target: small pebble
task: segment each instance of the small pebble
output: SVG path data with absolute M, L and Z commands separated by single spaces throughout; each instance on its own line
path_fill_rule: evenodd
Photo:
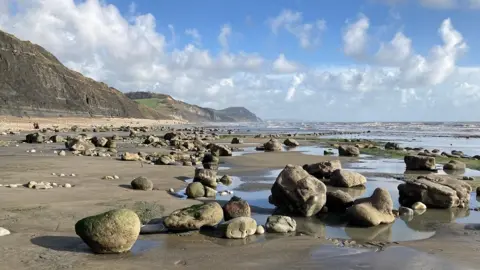
M 227 191 L 223 191 L 218 194 L 221 196 L 227 196 L 228 194 L 228 192 Z
M 170 188 L 169 191 L 171 193 L 175 193 L 174 189 L 172 188 Z
M 19 145 L 17 144 L 14 146 L 19 147 Z
M 114 179 L 118 179 L 121 178 L 117 175 L 114 175 L 113 177 Z
M 0 237 L 3 236 L 9 235 L 11 234 L 10 231 L 2 227 L 0 227 Z
M 65 177 L 65 174 L 62 173 L 58 176 L 62 177 Z
M 105 176 L 101 179 L 108 180 L 112 180 L 115 178 L 112 176 Z
M 71 184 L 67 183 L 63 186 L 66 188 L 70 188 L 73 186 Z
M 58 185 L 58 184 L 54 182 L 53 184 L 52 182 L 52 185 L 53 187 L 57 187 Z
M 54 176 L 58 175 L 55 173 L 50 174 L 53 176 Z
M 35 149 L 31 149 L 30 152 L 31 153 L 35 153 L 37 151 Z
M 58 155 L 61 156 L 66 156 L 66 152 L 63 150 L 59 152 Z
M 256 234 L 261 235 L 265 233 L 265 230 L 263 226 L 262 225 L 258 225 L 256 230 Z
M 73 173 L 69 176 L 73 177 L 77 176 Z
M 6 187 L 15 188 L 16 188 L 20 185 L 16 184 L 10 184 Z
M 53 152 L 54 154 L 58 154 L 58 151 L 54 150 Z

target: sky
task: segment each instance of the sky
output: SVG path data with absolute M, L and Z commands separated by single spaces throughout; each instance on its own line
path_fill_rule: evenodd
M 219 109 L 231 106 L 244 106 L 263 119 L 292 119 L 308 121 L 471 121 L 480 120 L 480 37 L 480 0 L 241 0 L 30 0 L 0 0 L 0 29 L 42 46 L 54 54 L 63 64 L 96 80 L 104 82 L 124 92 L 137 91 L 149 91 L 169 94 L 178 99 L 199 105 Z

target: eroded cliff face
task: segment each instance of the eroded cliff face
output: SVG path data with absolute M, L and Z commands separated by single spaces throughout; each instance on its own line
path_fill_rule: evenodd
M 28 41 L 22 41 L 10 34 L 0 31 L 0 113 L 21 116 L 27 115 L 32 116 L 70 116 L 74 115 L 83 116 L 101 116 L 147 118 L 168 118 L 168 115 L 163 115 L 149 108 L 140 106 L 121 92 L 105 84 L 86 77 L 79 73 L 69 69 L 59 62 L 57 58 L 43 48 Z

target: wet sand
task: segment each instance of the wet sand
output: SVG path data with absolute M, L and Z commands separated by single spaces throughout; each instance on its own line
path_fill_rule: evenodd
M 160 217 L 180 208 L 200 202 L 177 198 L 165 191 L 171 188 L 179 191 L 187 186 L 183 180 L 193 177 L 194 171 L 193 167 L 141 165 L 137 162 L 124 162 L 113 158 L 68 156 L 62 157 L 53 154 L 53 150 L 63 148 L 62 144 L 46 144 L 36 145 L 20 144 L 18 148 L 13 145 L 9 147 L 0 147 L 0 184 L 25 183 L 31 180 L 73 184 L 75 187 L 44 190 L 0 187 L 0 225 L 10 230 L 12 234 L 0 238 L 2 268 L 9 269 L 172 269 L 180 268 L 195 269 L 249 269 L 253 268 L 272 269 L 317 269 L 321 268 L 354 269 L 451 269 L 476 269 L 480 262 L 478 255 L 480 237 L 475 226 L 451 223 L 431 225 L 437 233 L 430 238 L 417 241 L 404 241 L 397 243 L 358 242 L 348 244 L 348 247 L 338 247 L 336 241 L 325 239 L 325 234 L 311 235 L 273 235 L 255 236 L 242 240 L 231 240 L 221 239 L 204 230 L 187 235 L 169 234 L 141 235 L 131 253 L 119 255 L 94 255 L 74 232 L 74 223 L 84 217 L 120 207 L 135 207 L 146 204 L 156 210 L 155 217 Z M 281 169 L 288 163 L 301 165 L 339 157 L 316 156 L 292 151 L 279 153 L 258 153 L 222 158 L 223 166 L 231 168 L 218 173 L 256 177 L 258 171 Z M 127 187 L 136 176 L 144 176 L 154 182 L 156 191 L 135 191 Z M 101 180 L 104 175 L 119 175 L 119 180 Z M 119 150 L 136 148 L 128 144 L 119 144 Z M 342 163 L 353 162 L 352 158 L 341 158 Z M 65 177 L 52 176 L 51 173 L 65 173 Z M 26 153 L 31 148 L 36 148 L 37 153 Z M 7 140 L 16 137 L 6 136 L 0 139 Z M 266 189 L 264 185 L 254 189 Z

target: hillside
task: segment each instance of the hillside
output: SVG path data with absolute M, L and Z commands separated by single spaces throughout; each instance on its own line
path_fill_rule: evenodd
M 196 122 L 208 121 L 211 122 L 256 122 L 261 121 L 261 119 L 244 107 L 231 107 L 221 110 L 217 110 L 209 108 L 205 108 L 180 101 L 174 99 L 169 95 L 147 92 L 130 92 L 125 95 L 140 104 L 151 108 L 162 114 L 171 115 L 174 117 Z
M 170 119 L 170 115 L 161 113 L 146 106 L 138 104 L 127 97 L 121 92 L 103 83 L 95 81 L 67 68 L 53 55 L 40 46 L 27 41 L 23 41 L 10 34 L 0 31 L 0 114 L 19 116 L 103 116 L 161 119 Z

